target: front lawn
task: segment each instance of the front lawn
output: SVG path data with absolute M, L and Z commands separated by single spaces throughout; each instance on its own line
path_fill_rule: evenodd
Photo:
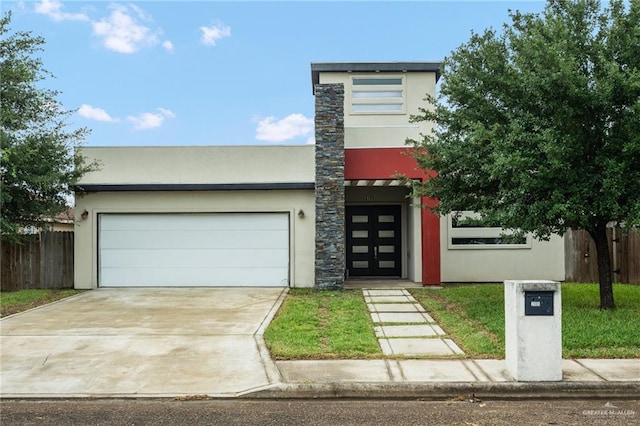
M 61 289 L 26 289 L 12 292 L 0 292 L 0 316 L 4 317 L 10 315 L 35 307 L 78 294 L 85 290 Z
M 266 331 L 264 337 L 273 357 L 277 359 L 303 359 L 307 358 L 320 359 L 367 358 L 380 356 L 381 352 L 374 333 L 372 323 L 361 290 L 333 291 L 317 291 L 309 289 L 291 289 L 277 315 Z
M 361 290 L 348 290 L 340 292 L 303 289 L 292 289 L 265 334 L 265 341 L 275 359 L 384 358 L 376 340 L 372 324 Z M 640 286 L 616 284 L 614 290 L 617 309 L 613 311 L 598 310 L 598 286 L 594 284 L 562 284 L 563 315 L 563 358 L 640 358 L 640 334 L 637 329 L 640 316 Z M 472 358 L 504 358 L 504 301 L 502 284 L 471 284 L 467 285 L 446 285 L 441 289 L 422 288 L 409 290 L 453 340 Z
M 614 285 L 614 294 L 616 309 L 612 311 L 603 311 L 598 308 L 599 300 L 598 284 L 588 284 L 564 283 L 562 287 L 562 342 L 564 358 L 640 358 L 640 332 L 638 332 L 638 319 L 640 319 L 640 286 L 618 284 Z M 417 289 L 410 290 L 414 297 L 420 301 L 442 327 L 460 345 L 467 355 L 477 358 L 486 357 L 504 358 L 504 295 L 503 284 L 479 284 L 447 286 L 441 290 Z

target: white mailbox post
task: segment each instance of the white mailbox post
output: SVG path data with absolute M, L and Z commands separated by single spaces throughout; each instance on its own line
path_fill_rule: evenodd
M 505 308 L 505 355 L 507 372 L 517 381 L 562 381 L 562 328 L 560 283 L 555 281 L 513 280 L 506 280 L 504 284 Z

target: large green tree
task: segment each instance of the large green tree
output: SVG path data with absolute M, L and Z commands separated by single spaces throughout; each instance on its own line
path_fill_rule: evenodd
M 542 239 L 573 229 L 585 229 L 596 243 L 600 288 L 600 308 L 614 308 L 609 246 L 605 229 L 610 222 L 631 226 L 640 223 L 640 1 L 612 1 L 603 6 L 598 0 L 550 0 L 539 15 L 510 12 L 511 24 L 505 24 L 500 32 L 490 29 L 481 34 L 472 34 L 469 41 L 456 49 L 444 60 L 442 83 L 437 98 L 429 98 L 431 105 L 412 119 L 435 122 L 434 130 L 419 140 L 409 141 L 415 148 L 415 156 L 422 168 L 436 171 L 436 176 L 427 182 L 413 182 L 413 195 L 438 198 L 437 213 L 444 214 L 459 210 L 474 210 L 492 223 L 501 223 L 506 229 L 518 229 Z
M 65 111 L 56 99 L 58 91 L 41 88 L 42 83 L 52 75 L 44 69 L 40 58 L 36 56 L 42 49 L 45 40 L 28 32 L 12 32 L 9 27 L 11 16 L 8 12 L 0 20 L 0 145 L 1 151 L 0 170 L 1 174 L 0 199 L 1 206 L 0 229 L 3 238 L 15 238 L 26 225 L 40 225 L 43 217 L 51 217 L 67 208 L 66 201 L 71 192 L 70 187 L 85 173 L 94 168 L 94 164 L 87 164 L 77 150 L 89 131 L 85 128 L 68 131 L 66 120 L 73 111 Z

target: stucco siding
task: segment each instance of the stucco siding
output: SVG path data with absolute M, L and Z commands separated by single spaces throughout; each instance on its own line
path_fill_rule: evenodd
M 416 125 L 396 126 L 385 126 L 381 125 L 377 127 L 349 127 L 345 128 L 345 140 L 349 141 L 348 148 L 380 148 L 404 146 L 407 138 L 416 140 L 420 138 L 421 126 Z
M 562 237 L 555 236 L 549 241 L 540 241 L 530 237 L 530 245 L 526 248 L 468 248 L 462 249 L 449 247 L 448 219 L 444 217 L 440 219 L 441 225 L 441 250 L 442 282 L 502 282 L 506 280 L 543 280 L 564 281 L 565 277 L 564 258 L 564 241 Z
M 237 146 L 145 147 L 84 147 L 81 152 L 90 160 L 96 160 L 100 165 L 100 170 L 85 175 L 78 184 L 168 184 L 237 183 L 313 182 L 315 177 L 314 166 L 314 145 L 306 146 Z
M 435 95 L 436 74 L 432 72 L 384 73 L 379 75 L 384 76 L 402 76 L 406 78 L 405 95 L 405 114 L 374 114 L 351 113 L 351 78 L 361 76 L 371 76 L 371 74 L 345 73 L 332 73 L 320 73 L 320 83 L 343 83 L 345 88 L 345 117 L 344 121 L 345 129 L 345 148 L 378 147 L 404 147 L 406 138 L 418 138 L 420 134 L 426 134 L 431 130 L 432 124 L 427 122 L 413 123 L 409 122 L 410 115 L 419 114 L 419 108 L 427 108 L 428 104 L 424 100 L 426 94 Z

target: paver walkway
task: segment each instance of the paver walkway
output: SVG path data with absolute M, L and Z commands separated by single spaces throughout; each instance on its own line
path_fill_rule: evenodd
M 463 355 L 464 353 L 446 334 L 443 330 L 406 289 L 363 289 L 363 294 L 372 319 L 375 325 L 374 329 L 384 355 L 429 356 Z

